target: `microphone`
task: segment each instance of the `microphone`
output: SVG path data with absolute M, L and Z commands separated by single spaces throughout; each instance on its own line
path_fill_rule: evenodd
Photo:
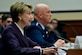
M 56 37 L 59 37 L 57 38 L 62 39 L 69 43 L 70 43 L 70 48 L 72 45 L 71 46 L 71 41 L 69 41 L 69 40 L 64 38 L 61 36 L 56 35 Z M 55 34 L 55 31 L 52 32 Z
M 77 31 L 75 29 L 71 24 L 67 24 L 63 22 L 59 22 L 63 25 L 64 25 L 68 26 L 72 29 L 76 36 L 78 35 Z
M 54 27 L 50 24 L 47 24 L 46 28 L 48 29 L 46 30 L 50 29 L 51 29 L 51 30 L 56 36 L 56 37 L 64 40 L 69 43 L 70 43 L 70 48 L 72 46 L 71 42 L 68 40 L 64 38 L 58 34 L 53 30 L 55 29 L 51 27 Z M 61 23 L 64 25 L 67 25 L 63 23 Z
M 68 45 L 65 45 L 65 47 L 62 48 L 60 47 L 59 49 L 63 50 L 63 51 L 67 52 L 68 49 L 67 49 L 67 46 L 69 48 L 70 47 L 71 48 L 72 46 L 71 42 L 68 40 L 62 37 L 59 35 L 58 37 L 57 34 L 55 32 L 53 27 L 53 25 L 49 24 L 46 25 L 46 27 L 49 33 L 49 30 L 52 31 L 54 33 L 54 35 L 56 35 L 56 37 L 65 40 L 66 42 L 68 42 Z M 70 45 L 69 47 L 68 45 Z M 51 48 L 51 47 L 50 47 Z M 55 47 L 54 48 L 55 48 Z M 66 47 L 66 48 L 65 48 Z
M 57 30 L 55 33 L 53 25 L 49 24 L 46 25 L 47 30 L 51 29 L 52 32 L 59 38 L 64 40 L 68 42 L 70 42 L 70 41 L 64 38 L 60 35 L 57 33 Z M 63 24 L 64 24 L 64 23 L 63 22 Z

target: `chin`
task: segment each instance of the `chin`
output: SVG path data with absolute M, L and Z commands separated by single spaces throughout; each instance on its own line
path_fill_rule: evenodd
M 32 24 L 30 23 L 28 23 L 28 26 Z
M 29 26 L 31 24 L 26 24 L 26 26 Z

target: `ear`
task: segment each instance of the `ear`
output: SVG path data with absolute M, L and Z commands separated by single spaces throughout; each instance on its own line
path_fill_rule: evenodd
M 39 17 L 42 18 L 42 14 L 40 13 L 39 12 Z
M 21 14 L 19 12 L 18 16 L 19 20 L 23 19 L 21 18 Z

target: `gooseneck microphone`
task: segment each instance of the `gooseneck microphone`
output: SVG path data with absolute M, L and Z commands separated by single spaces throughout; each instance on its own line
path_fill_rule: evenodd
M 66 42 L 68 42 L 70 46 L 69 47 L 72 47 L 72 45 L 70 41 L 55 33 L 54 29 L 52 29 L 53 26 L 51 26 L 51 24 L 47 24 L 46 28 L 47 28 L 47 30 L 52 29 L 53 34 L 56 35 L 57 38 L 65 40 Z M 58 48 L 64 51 L 67 52 L 68 49 L 65 49 L 65 48 Z M 54 47 L 54 48 L 56 48 Z M 67 46 L 68 47 L 68 46 Z M 51 48 L 51 47 L 50 47 Z
M 59 31 L 55 32 L 52 28 L 51 24 L 47 24 L 46 26 L 47 30 L 52 29 L 52 32 L 59 38 L 64 40 L 68 42 L 70 42 L 70 41 L 64 38 L 60 35 L 57 33 Z M 63 22 L 63 24 L 64 24 L 64 23 Z
M 63 22 L 60 23 L 62 24 L 70 27 L 71 29 L 75 34 L 77 37 L 78 34 L 74 27 L 70 24 L 67 24 Z
M 70 24 L 67 24 L 63 22 L 60 23 L 65 26 L 65 25 L 69 27 L 71 31 L 72 30 L 75 34 L 77 37 L 78 33 L 74 27 Z M 72 46 L 72 45 L 70 41 L 64 38 L 60 37 L 59 38 L 63 39 L 68 42 L 69 42 L 70 46 L 71 48 Z
M 72 46 L 71 42 L 67 39 L 66 39 L 61 36 L 56 35 L 56 37 L 58 37 L 60 39 L 64 40 L 70 44 L 70 48 Z M 55 34 L 54 30 L 53 33 Z
M 69 43 L 70 43 L 70 48 L 72 46 L 70 41 L 64 38 L 56 33 L 55 32 L 53 29 L 52 31 L 56 36 L 57 38 L 62 39 Z M 46 26 L 48 30 L 49 29 L 51 28 L 51 24 L 49 24 Z M 63 24 L 64 24 L 64 23 L 63 22 Z M 65 25 L 66 25 L 66 24 L 65 23 Z

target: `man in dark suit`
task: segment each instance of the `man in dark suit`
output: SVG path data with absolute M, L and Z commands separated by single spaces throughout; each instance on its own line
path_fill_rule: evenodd
M 51 50 L 51 48 L 43 49 L 35 42 L 33 42 L 30 38 L 26 37 L 26 36 L 23 29 L 25 26 L 29 26 L 31 24 L 32 18 L 31 12 L 32 6 L 28 4 L 26 4 L 22 2 L 17 2 L 11 6 L 10 9 L 11 14 L 13 21 L 13 23 L 5 28 L 3 31 L 2 35 L 2 39 L 4 44 L 4 49 L 3 47 L 4 53 L 6 55 L 40 55 L 47 54 L 45 55 L 49 54 L 47 55 L 52 54 L 55 52 L 56 52 L 55 49 L 52 48 Z
M 35 6 L 35 9 L 34 9 L 34 18 L 35 18 L 30 27 L 27 27 L 25 29 L 26 32 L 28 32 L 26 33 L 28 37 L 30 37 L 33 41 L 37 42 L 41 47 L 50 47 L 50 46 L 54 46 L 54 45 L 58 47 L 63 46 L 65 42 L 64 42 L 65 41 L 60 39 L 55 42 L 54 40 L 54 43 L 50 43 L 48 42 L 49 38 L 48 37 L 49 35 L 48 35 L 48 32 L 47 32 L 45 27 L 51 21 L 51 16 L 53 15 L 51 14 L 50 8 L 48 7 L 48 5 L 45 4 L 38 4 Z M 28 33 L 28 34 L 27 33 Z

